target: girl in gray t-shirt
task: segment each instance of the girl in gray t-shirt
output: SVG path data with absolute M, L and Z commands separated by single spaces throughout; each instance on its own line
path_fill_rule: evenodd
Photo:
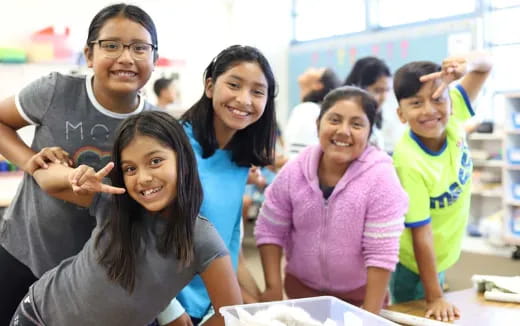
M 56 198 L 89 208 L 91 214 L 96 217 L 97 225 L 85 246 L 78 255 L 65 260 L 32 285 L 13 317 L 10 325 L 131 325 L 142 326 L 152 321 L 168 304 L 173 297 L 198 273 L 203 279 L 216 311 L 222 306 L 242 303 L 240 292 L 225 245 L 209 222 L 198 215 L 202 199 L 202 189 L 198 175 L 195 157 L 188 139 L 179 123 L 167 113 L 155 111 L 141 113 L 124 120 L 117 132 L 112 154 L 113 161 L 97 172 L 86 164 L 74 169 L 58 164 L 49 164 L 49 168 L 35 170 L 34 177 L 40 187 Z M 218 313 L 208 321 L 211 325 L 224 325 L 223 318 Z M 110 173 L 111 186 L 101 182 Z M 36 154 L 32 159 L 41 159 Z

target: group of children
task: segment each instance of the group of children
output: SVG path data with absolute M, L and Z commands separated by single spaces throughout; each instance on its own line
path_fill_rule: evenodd
M 268 61 L 257 49 L 247 46 L 232 46 L 221 51 L 204 71 L 204 90 L 201 97 L 178 121 L 147 103 L 138 93 L 149 79 L 157 59 L 158 43 L 154 21 L 137 6 L 118 4 L 104 8 L 92 19 L 84 52 L 94 76 L 76 77 L 54 73 L 36 80 L 14 96 L 0 102 L 0 153 L 26 172 L 19 191 L 0 222 L 0 324 L 23 325 L 197 325 L 224 325 L 218 308 L 243 302 L 235 273 L 240 252 L 242 197 L 251 166 L 260 167 L 274 163 L 276 135 L 275 104 L 276 82 Z M 368 143 L 381 107 L 376 99 L 361 87 L 349 86 L 334 89 L 323 98 L 315 128 L 320 143 L 305 149 L 284 166 L 266 192 L 255 231 L 267 285 L 259 299 L 266 301 L 283 299 L 283 289 L 290 298 L 330 294 L 376 313 L 388 302 L 388 284 L 394 302 L 426 297 L 429 315 L 448 321 L 460 312 L 442 297 L 442 272 L 456 261 L 460 252 L 460 242 L 468 216 L 471 163 L 460 122 L 473 114 L 470 102 L 476 97 L 492 66 L 482 56 L 471 61 L 461 58 L 446 59 L 441 66 L 428 62 L 414 62 L 399 69 L 394 78 L 394 90 L 399 103 L 398 116 L 411 127 L 395 150 L 393 158 Z M 16 135 L 16 130 L 30 124 L 37 126 L 31 148 Z M 283 278 L 280 267 L 283 251 L 288 264 Z M 448 83 L 463 77 L 458 87 L 448 91 Z

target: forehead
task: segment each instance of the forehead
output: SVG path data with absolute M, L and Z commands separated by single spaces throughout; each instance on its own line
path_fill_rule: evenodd
M 257 62 L 241 62 L 231 66 L 220 76 L 231 78 L 236 78 L 241 80 L 263 85 L 263 86 L 267 87 L 268 83 L 263 71 L 260 66 Z
M 174 153 L 173 149 L 159 141 L 155 138 L 148 136 L 140 135 L 136 135 L 132 140 L 126 147 L 122 149 L 121 154 L 121 160 L 130 160 L 145 156 L 149 154 L 147 153 L 159 151 L 164 152 L 172 152 Z
M 368 119 L 363 109 L 356 99 L 352 99 L 344 100 L 340 100 L 335 103 L 324 115 L 339 115 L 345 118 L 357 118 Z
M 416 94 L 402 100 L 406 100 L 410 98 L 419 97 L 423 98 L 425 97 L 429 97 L 431 98 L 434 93 L 438 88 L 441 84 L 441 80 L 437 79 L 423 83 L 421 87 L 417 92 Z M 447 88 L 443 94 L 444 95 L 448 94 L 447 93 Z
M 151 36 L 147 29 L 142 25 L 136 22 L 125 17 L 118 16 L 113 18 L 109 19 L 104 23 L 99 32 L 98 39 L 113 39 L 125 41 L 133 41 L 137 40 L 144 41 L 151 43 Z

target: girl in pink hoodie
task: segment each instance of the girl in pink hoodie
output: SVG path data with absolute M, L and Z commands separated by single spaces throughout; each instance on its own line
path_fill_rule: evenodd
M 368 144 L 376 113 L 377 102 L 366 92 L 356 87 L 343 87 L 330 92 L 325 98 L 317 121 L 318 127 L 319 145 L 309 147 L 284 166 L 266 192 L 266 197 L 257 222 L 255 232 L 256 241 L 260 251 L 266 283 L 266 290 L 262 295 L 262 301 L 281 300 L 283 288 L 290 299 L 323 295 L 333 295 L 353 304 L 360 305 L 370 312 L 378 313 L 385 302 L 389 278 L 398 260 L 399 238 L 404 226 L 404 215 L 408 207 L 408 199 L 400 184 L 393 167 L 391 158 L 385 153 Z M 283 286 L 280 265 L 283 250 L 287 261 Z

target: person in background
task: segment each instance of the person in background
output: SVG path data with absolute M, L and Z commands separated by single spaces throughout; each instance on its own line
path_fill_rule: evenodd
M 298 83 L 300 90 L 301 103 L 294 107 L 290 114 L 285 131 L 286 148 L 287 158 L 290 159 L 294 157 L 307 146 L 318 143 L 318 138 L 316 130 L 316 120 L 320 111 L 319 105 L 323 100 L 326 94 L 335 88 L 340 86 L 341 82 L 333 70 L 329 68 L 310 68 L 298 77 Z
M 154 82 L 153 89 L 155 94 L 157 98 L 157 102 L 156 106 L 162 109 L 168 109 L 168 106 L 174 103 L 176 99 L 176 90 L 172 79 L 163 78 L 159 78 Z
M 484 54 L 474 54 L 467 57 L 450 57 L 444 60 L 441 65 L 427 61 L 410 62 L 397 70 L 394 79 L 394 92 L 399 105 L 397 112 L 401 121 L 408 124 L 409 128 L 395 148 L 393 159 L 400 180 L 410 199 L 410 206 L 405 218 L 405 230 L 401 238 L 399 261 L 390 283 L 392 301 L 396 303 L 426 298 L 426 317 L 433 317 L 438 320 L 451 321 L 461 314 L 458 308 L 443 298 L 444 272 L 458 260 L 461 250 L 461 244 L 470 212 L 472 161 L 466 141 L 463 122 L 475 114 L 470 102 L 475 100 L 491 69 L 490 59 Z M 447 89 L 450 83 L 461 78 L 460 83 L 452 89 Z
M 376 314 L 387 301 L 387 288 L 390 275 L 398 261 L 399 237 L 403 228 L 403 218 L 408 206 L 407 196 L 400 184 L 389 156 L 368 143 L 377 110 L 377 102 L 365 91 L 356 87 L 341 87 L 330 92 L 324 99 L 318 119 L 319 144 L 310 146 L 283 167 L 272 184 L 266 190 L 266 198 L 260 212 L 255 229 L 256 244 L 259 248 L 266 282 L 266 289 L 261 297 L 262 301 L 282 300 L 282 288 L 290 299 L 326 295 L 335 296 Z M 280 264 L 283 250 L 286 257 L 285 279 L 282 284 Z
M 204 198 L 201 209 L 201 215 L 209 219 L 215 226 L 230 253 L 234 268 L 237 268 L 241 244 L 240 238 L 242 197 L 248 177 L 248 171 L 251 166 L 261 167 L 274 163 L 276 118 L 275 111 L 275 103 L 276 85 L 270 64 L 260 50 L 249 46 L 235 45 L 222 50 L 210 63 L 204 71 L 204 91 L 201 98 L 180 118 L 195 152 L 204 193 Z M 200 277 L 195 277 L 193 281 L 183 290 L 159 318 L 160 324 L 177 325 L 197 324 L 212 314 L 211 303 L 206 289 Z
M 103 167 L 109 161 L 115 130 L 124 118 L 154 108 L 139 95 L 140 90 L 148 81 L 154 68 L 157 57 L 158 42 L 156 28 L 150 16 L 139 7 L 123 4 L 116 4 L 104 8 L 95 15 L 90 24 L 84 51 L 88 66 L 95 73 L 91 76 L 72 76 L 52 73 L 33 82 L 24 88 L 17 94 L 0 102 L 0 154 L 24 170 L 24 176 L 16 195 L 0 222 L 0 325 L 8 325 L 18 304 L 32 283 L 63 260 L 78 253 L 89 238 L 96 223 L 87 209 L 53 198 L 40 189 L 32 175 L 36 169 L 47 166 L 49 162 L 60 162 L 69 166 L 88 165 L 97 170 Z M 32 146 L 28 148 L 15 131 L 27 125 L 36 125 Z M 39 160 L 29 160 L 39 151 L 41 155 Z
M 383 119 L 382 107 L 390 90 L 391 80 L 391 75 L 390 70 L 384 61 L 375 57 L 369 56 L 357 60 L 351 70 L 344 83 L 347 86 L 356 86 L 366 90 L 376 99 L 377 105 L 377 111 L 375 123 L 375 127 L 372 134 L 370 142 L 374 145 L 381 149 L 384 149 L 384 141 L 382 133 Z
M 123 122 L 116 134 L 112 155 L 113 161 L 97 172 L 89 166 L 81 165 L 75 169 L 52 163 L 48 169 L 38 169 L 32 174 L 40 187 L 55 197 L 89 209 L 98 224 L 83 249 L 75 256 L 65 260 L 34 283 L 20 305 L 11 322 L 11 326 L 48 325 L 129 325 L 142 326 L 152 321 L 179 291 L 197 274 L 204 280 L 216 308 L 241 303 L 239 287 L 225 246 L 211 223 L 199 215 L 203 194 L 196 166 L 196 160 L 189 141 L 179 123 L 166 112 L 152 111 L 132 116 Z M 206 325 L 225 325 L 219 313 L 213 315 Z M 111 171 L 110 186 L 101 182 Z M 39 153 L 32 160 L 43 159 Z

